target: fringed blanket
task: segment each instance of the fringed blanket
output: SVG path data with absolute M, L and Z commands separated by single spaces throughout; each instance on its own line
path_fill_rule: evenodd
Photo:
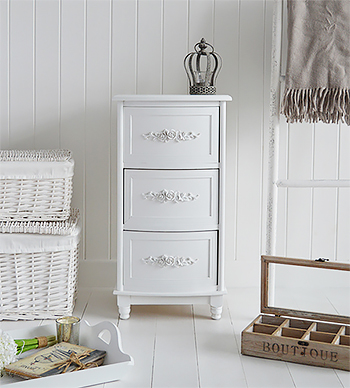
M 288 122 L 302 121 L 313 122 L 322 121 L 328 123 L 346 122 L 350 126 L 350 0 L 288 0 L 288 43 L 286 81 L 285 91 L 282 103 L 282 112 L 286 117 Z

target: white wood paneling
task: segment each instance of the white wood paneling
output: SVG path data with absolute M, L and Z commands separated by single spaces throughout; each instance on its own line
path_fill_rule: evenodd
M 226 125 L 227 131 L 226 135 L 227 143 L 231 146 L 227 149 L 226 156 L 226 180 L 227 184 L 226 217 L 226 229 L 228 232 L 225 244 L 225 250 L 227 259 L 225 264 L 226 272 L 232 274 L 235 272 L 235 263 L 236 230 L 236 210 L 237 188 L 236 181 L 237 173 L 236 166 L 238 141 L 236 141 L 238 133 L 237 123 L 238 117 L 238 105 L 237 103 L 239 94 L 238 83 L 238 74 L 239 64 L 237 59 L 239 50 L 239 1 L 220 1 L 215 3 L 214 33 L 215 39 L 215 50 L 222 56 L 223 64 L 217 80 L 217 87 L 218 91 L 228 91 L 234 100 L 227 105 L 226 116 Z M 229 45 L 226 43 L 228 35 L 231 37 Z M 229 276 L 225 276 L 229 280 Z
M 249 0 L 240 3 L 240 21 L 239 72 L 239 98 L 237 102 L 239 111 L 238 130 L 237 161 L 238 165 L 237 192 L 238 199 L 237 206 L 237 230 L 236 253 L 237 260 L 256 261 L 260 254 L 260 219 L 261 209 L 260 205 L 261 189 L 260 185 L 262 152 L 263 86 L 264 36 L 261 32 L 264 28 L 264 2 Z M 259 282 L 258 275 L 259 269 L 253 266 L 253 271 L 251 275 L 255 282 Z
M 183 58 L 203 36 L 223 58 L 223 68 L 218 78 L 218 94 L 231 94 L 234 101 L 227 104 L 227 250 L 227 285 L 247 284 L 256 285 L 259 281 L 259 257 L 264 249 L 265 217 L 263 187 L 267 175 L 265 170 L 269 111 L 271 34 L 273 2 L 266 0 L 0 0 L 1 81 L 0 142 L 1 149 L 67 148 L 72 150 L 76 164 L 75 171 L 73 205 L 81 210 L 84 242 L 81 286 L 89 284 L 103 285 L 103 274 L 115 267 L 115 248 L 112 204 L 115 195 L 110 180 L 116 170 L 110 151 L 111 137 L 115 136 L 115 107 L 111 103 L 111 95 L 135 93 L 188 94 L 187 77 L 183 68 Z M 306 257 L 312 253 L 341 260 L 349 259 L 349 188 L 341 188 L 324 195 L 313 189 L 280 189 L 277 252 Z M 298 179 L 350 179 L 350 127 L 346 125 L 302 124 L 288 125 L 281 119 L 281 143 L 290 153 L 289 157 L 282 153 L 281 178 Z M 116 278 L 108 273 L 108 279 Z M 101 268 L 97 277 L 96 268 Z
M 313 141 L 314 143 L 313 135 L 314 133 L 312 124 L 308 123 L 301 123 L 297 124 L 290 124 L 288 134 L 289 158 L 285 161 L 287 164 L 287 179 L 312 179 L 313 153 Z M 283 159 L 283 154 L 281 156 Z
M 339 195 L 338 200 L 339 207 L 338 208 L 337 242 L 337 259 L 340 261 L 348 261 L 350 249 L 350 240 L 349 236 L 350 224 L 350 205 L 349 201 L 350 195 L 350 188 L 340 188 L 338 195 Z
M 203 38 L 208 42 L 214 43 L 213 28 L 214 30 L 214 19 L 213 15 L 214 9 L 214 0 L 188 0 L 189 7 L 188 22 L 188 44 L 189 42 L 188 52 L 193 52 L 193 46 Z
M 163 43 L 163 0 L 143 0 L 138 2 L 138 17 L 137 21 L 138 25 L 137 48 L 137 94 L 161 94 L 162 86 L 163 72 L 162 63 L 163 59 L 162 55 Z
M 60 147 L 71 150 L 75 161 L 75 173 L 73 183 L 73 206 L 80 209 L 83 229 L 83 235 L 85 235 L 84 221 L 85 217 L 85 142 L 85 108 L 86 102 L 85 93 L 86 65 L 85 56 L 86 50 L 85 17 L 85 4 L 84 0 L 76 0 L 61 2 L 60 17 L 61 22 L 60 27 L 61 34 L 60 43 L 60 125 L 59 133 L 60 137 Z M 85 257 L 85 251 L 83 248 L 81 256 Z
M 210 324 L 210 320 L 204 318 L 207 314 L 207 307 L 202 305 L 198 305 L 194 307 L 194 314 L 199 318 L 195 320 L 195 329 L 198 364 L 198 370 L 200 381 L 200 387 L 212 387 L 220 388 L 233 387 L 246 387 L 246 378 L 242 369 L 242 365 L 238 348 L 239 344 L 234 334 L 235 331 L 232 322 L 232 318 L 226 302 L 223 309 L 222 319 L 214 326 Z M 232 336 L 228 336 L 227 333 L 232 333 Z
M 350 127 L 344 124 L 340 124 L 340 133 L 339 160 L 339 179 L 349 179 L 350 177 L 350 151 L 349 153 L 350 145 Z
M 335 124 L 331 124 L 317 123 L 315 130 L 315 147 L 314 162 L 315 166 L 314 171 L 314 179 L 337 179 L 338 165 L 338 131 L 339 125 Z
M 137 69 L 137 29 L 138 13 L 137 0 L 122 0 L 118 1 L 113 1 L 112 18 L 112 94 L 129 94 L 136 93 Z
M 34 90 L 34 71 L 35 63 L 34 50 L 35 28 L 35 5 L 33 1 L 17 0 L 9 2 L 9 38 L 10 42 L 9 53 L 9 62 L 10 66 L 8 75 L 10 84 L 9 97 L 9 110 L 10 114 L 9 121 L 10 130 L 9 135 L 9 147 L 16 149 L 26 149 L 35 148 L 34 108 L 35 95 Z
M 0 37 L 0 51 L 2 54 L 2 59 L 0 62 L 0 148 L 4 149 L 9 148 L 9 100 L 8 96 L 9 90 L 9 79 L 8 75 L 9 69 L 9 34 L 7 33 L 9 29 L 9 1 L 0 1 L 0 24 L 1 28 Z
M 183 308 L 179 306 L 174 306 L 164 314 L 160 314 L 157 319 L 157 333 L 154 350 L 155 353 L 154 362 L 152 387 L 157 388 L 169 387 L 170 388 L 194 388 L 199 386 L 196 356 L 196 342 L 193 336 L 194 330 L 194 321 L 191 317 L 192 313 L 192 308 L 190 305 Z M 163 352 L 172 354 L 173 360 L 173 367 L 168 369 L 167 373 L 164 373 L 168 366 L 168 362 L 166 358 L 161 356 Z M 186 351 L 178 351 L 185 349 L 186 346 Z M 176 326 L 172 326 L 174 322 Z
M 188 38 L 188 0 L 168 0 L 164 2 L 163 46 L 163 61 L 162 84 L 162 93 L 167 94 L 180 94 L 187 93 L 187 79 L 184 75 L 184 68 L 181 60 L 187 55 L 189 49 L 187 40 Z
M 39 149 L 56 148 L 60 147 L 59 141 L 60 87 L 60 41 L 61 37 L 60 32 L 60 14 L 59 10 L 60 4 L 58 0 L 46 1 L 35 1 L 35 20 L 36 24 L 35 37 L 35 104 L 34 108 L 35 120 L 35 147 Z
M 312 243 L 312 249 L 311 258 L 326 257 L 334 260 L 335 258 L 336 235 L 337 221 L 336 215 L 337 195 L 337 189 L 333 188 L 313 188 L 313 220 Z
M 312 189 L 308 188 L 288 188 L 288 203 L 286 233 L 286 255 L 289 257 L 297 257 L 306 258 L 310 257 L 311 253 L 312 220 L 310 213 L 312 216 Z
M 86 15 L 86 88 L 85 135 L 86 149 L 85 168 L 86 222 L 85 220 L 86 236 L 93 236 L 97 233 L 97 238 L 86 238 L 86 256 L 93 260 L 109 258 L 109 203 L 110 199 L 109 194 L 110 187 L 109 174 L 110 153 L 109 148 L 111 101 L 111 1 L 91 0 L 87 2 Z

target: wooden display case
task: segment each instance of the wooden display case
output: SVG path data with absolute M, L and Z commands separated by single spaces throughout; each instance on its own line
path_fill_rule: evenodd
M 311 260 L 295 259 L 267 256 L 261 256 L 261 314 L 256 318 L 242 331 L 241 340 L 241 353 L 247 355 L 310 365 L 326 367 L 350 371 L 350 317 L 346 315 L 336 315 L 328 312 L 324 313 L 287 308 L 277 307 L 275 303 L 269 301 L 270 290 L 269 286 L 273 271 L 270 264 L 280 264 L 295 267 L 307 267 L 311 269 L 319 268 L 328 270 L 345 271 L 350 271 L 350 263 L 328 262 L 321 259 L 315 261 Z M 313 289 L 312 293 L 313 299 L 312 305 L 317 306 L 317 289 Z M 338 286 L 338 293 L 341 289 L 340 284 L 335 284 L 333 277 L 331 286 Z M 343 295 L 342 301 L 343 303 L 347 295 Z M 293 270 L 289 276 L 293 278 Z M 323 273 L 322 281 L 327 273 Z M 349 283 L 346 289 L 349 291 Z

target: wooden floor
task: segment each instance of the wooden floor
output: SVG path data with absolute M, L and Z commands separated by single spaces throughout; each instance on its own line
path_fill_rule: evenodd
M 119 321 L 114 297 L 110 289 L 100 289 L 96 290 L 80 289 L 74 314 L 83 317 L 92 325 L 104 320 L 118 322 L 122 337 L 123 350 L 134 358 L 135 364 L 128 376 L 121 381 L 110 382 L 94 386 L 100 388 L 124 388 L 128 387 L 145 388 L 181 388 L 239 388 L 243 387 L 258 388 L 287 388 L 291 387 L 306 388 L 325 388 L 350 387 L 350 372 L 249 357 L 240 355 L 240 333 L 259 313 L 259 288 L 231 288 L 226 296 L 222 319 L 218 321 L 210 319 L 208 305 L 180 306 L 133 306 L 130 320 Z M 45 321 L 22 321 L 18 322 L 2 321 L 0 326 L 4 331 L 47 323 Z

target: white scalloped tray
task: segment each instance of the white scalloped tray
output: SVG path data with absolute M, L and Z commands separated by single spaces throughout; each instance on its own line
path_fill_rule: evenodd
M 107 351 L 104 364 L 100 367 L 36 379 L 24 380 L 20 378 L 5 376 L 0 379 L 0 385 L 12 387 L 59 388 L 76 388 L 89 386 L 122 379 L 128 372 L 134 364 L 132 357 L 122 351 L 121 344 L 121 336 L 118 327 L 112 322 L 105 321 L 91 327 L 88 322 L 82 320 L 80 330 L 80 343 L 85 346 L 101 350 Z M 7 331 L 14 339 L 23 338 L 33 338 L 37 336 L 51 335 L 56 333 L 55 323 L 22 330 Z M 23 355 L 29 355 L 29 352 Z

